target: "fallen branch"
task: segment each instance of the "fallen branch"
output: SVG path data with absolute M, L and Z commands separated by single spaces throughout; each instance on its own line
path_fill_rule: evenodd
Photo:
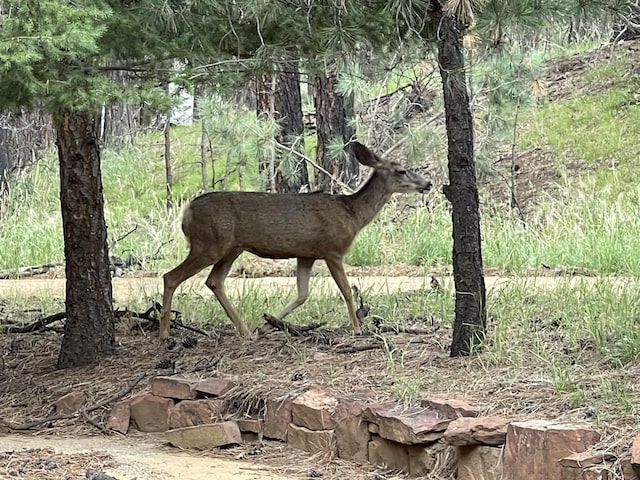
M 212 371 L 219 363 L 222 359 L 221 354 L 215 358 L 210 360 L 206 363 L 201 363 L 201 361 L 197 362 L 192 368 L 186 369 L 177 370 L 170 374 L 170 376 L 177 375 L 181 375 L 203 371 Z
M 374 330 L 379 332 L 392 333 L 405 333 L 417 335 L 425 335 L 430 334 L 434 332 L 434 328 L 428 328 L 412 326 L 400 326 L 402 325 L 395 326 L 385 325 L 381 325 Z
M 50 324 L 67 318 L 67 312 L 60 312 L 42 318 L 38 320 L 27 325 L 17 326 L 6 326 L 5 329 L 7 333 L 31 333 L 37 331 L 43 330 Z
M 209 337 L 210 335 L 209 333 L 201 329 L 187 325 L 181 322 L 180 320 L 175 319 L 170 323 L 175 326 L 203 335 Z
M 51 269 L 57 267 L 63 266 L 65 263 L 51 263 L 38 266 L 32 266 L 22 267 L 15 269 L 4 270 L 0 271 L 0 279 L 4 279 L 23 278 L 47 273 Z
M 308 332 L 315 330 L 325 325 L 325 322 L 320 322 L 314 323 L 304 326 L 299 326 L 286 322 L 266 313 L 262 315 L 266 323 L 277 329 L 288 333 L 294 336 L 306 336 Z
M 25 430 L 29 430 L 36 427 L 49 422 L 54 422 L 54 421 L 70 419 L 76 417 L 76 414 L 54 414 L 56 415 L 51 415 L 43 419 L 36 420 L 24 423 L 25 424 L 16 424 L 12 423 L 0 418 L 0 424 L 9 428 L 9 429 L 18 431 Z
M 111 396 L 85 409 L 86 412 L 90 412 L 98 409 L 106 405 L 115 401 L 119 400 L 127 394 L 132 391 L 139 382 L 147 375 L 145 371 L 134 378 L 134 379 L 131 383 L 122 389 Z
M 124 388 L 113 395 L 75 413 L 71 414 L 59 414 L 51 415 L 45 418 L 24 423 L 25 424 L 15 424 L 0 418 L 0 424 L 5 426 L 12 430 L 29 430 L 41 425 L 51 422 L 76 418 L 80 415 L 86 419 L 88 417 L 87 413 L 98 409 L 112 402 L 119 400 L 127 394 L 146 376 L 146 372 L 143 372 L 136 377 L 131 383 Z M 89 422 L 93 424 L 91 419 Z
M 103 434 L 108 435 L 111 433 L 107 428 L 95 420 L 91 418 L 85 410 L 81 410 L 81 412 L 80 412 L 86 423 L 88 423 L 93 426 L 100 430 Z
M 377 342 L 375 343 L 356 345 L 350 345 L 336 348 L 336 353 L 342 353 L 346 354 L 350 353 L 354 353 L 381 348 L 383 346 Z

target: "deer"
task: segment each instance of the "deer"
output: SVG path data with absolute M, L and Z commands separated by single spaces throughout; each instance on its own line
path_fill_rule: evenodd
M 163 300 L 159 334 L 160 340 L 170 337 L 170 321 L 172 298 L 179 285 L 205 268 L 212 266 L 205 284 L 213 293 L 241 337 L 251 337 L 251 332 L 226 295 L 224 285 L 233 263 L 244 250 L 263 258 L 276 259 L 297 258 L 296 273 L 297 297 L 275 317 L 279 320 L 283 319 L 307 300 L 312 269 L 316 260 L 324 260 L 345 301 L 354 333 L 361 334 L 361 327 L 354 308 L 352 294 L 342 261 L 358 233 L 373 220 L 394 193 L 427 192 L 432 188 L 431 179 L 407 168 L 397 162 L 384 160 L 358 142 L 351 142 L 351 148 L 358 162 L 374 170 L 362 187 L 352 194 L 241 192 L 212 192 L 203 194 L 192 200 L 183 213 L 182 229 L 190 245 L 189 253 L 185 260 L 163 276 Z

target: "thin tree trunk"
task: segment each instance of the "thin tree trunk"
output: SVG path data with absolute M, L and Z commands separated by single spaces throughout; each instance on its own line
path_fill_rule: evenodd
M 314 101 L 316 112 L 316 122 L 317 136 L 316 159 L 319 165 L 332 174 L 333 177 L 351 186 L 356 186 L 358 179 L 359 165 L 353 154 L 349 150 L 337 157 L 331 156 L 328 151 L 329 144 L 336 139 L 340 139 L 345 144 L 355 136 L 355 129 L 348 124 L 354 115 L 353 96 L 345 97 L 336 90 L 337 84 L 337 76 L 333 73 L 316 75 L 314 79 Z M 315 171 L 315 184 L 318 189 L 328 192 L 334 192 L 338 190 L 338 185 L 325 174 L 320 171 Z
M 173 181 L 171 159 L 171 149 L 170 126 L 170 110 L 167 114 L 163 131 L 164 133 L 164 158 L 165 164 L 166 186 L 166 210 L 168 215 L 170 215 L 173 209 L 172 187 Z
M 443 186 L 443 192 L 452 205 L 453 249 L 453 268 L 456 293 L 454 327 L 451 351 L 452 356 L 467 355 L 484 340 L 486 328 L 486 296 L 482 262 L 479 199 L 476 178 L 474 151 L 473 123 L 467 90 L 462 47 L 462 39 L 466 26 L 456 19 L 448 15 L 444 15 L 440 24 L 438 39 L 438 58 L 443 87 L 448 143 L 448 155 L 449 185 Z
M 112 305 L 112 290 L 100 166 L 100 154 L 95 121 L 89 114 L 64 109 L 56 120 L 57 142 L 60 171 L 60 193 L 66 261 L 66 306 L 67 320 L 58 362 L 60 368 L 74 367 L 96 363 L 101 357 L 115 352 L 114 315 Z
M 280 63 L 282 70 L 278 75 L 274 93 L 274 115 L 281 125 L 281 129 L 276 136 L 276 140 L 281 144 L 285 145 L 300 153 L 304 153 L 304 129 L 300 83 L 300 75 L 297 61 Z M 286 154 L 282 152 L 278 152 L 279 159 L 276 171 L 275 182 L 276 191 L 281 193 L 290 192 L 299 192 L 302 187 L 309 184 L 308 169 L 305 161 L 294 153 Z
M 204 120 L 202 120 L 201 123 L 200 156 L 201 177 L 202 185 L 202 191 L 206 193 L 208 191 L 207 178 L 207 172 L 206 143 L 207 136 L 206 129 L 206 125 Z
M 272 115 L 274 110 L 273 97 L 273 79 L 271 74 L 263 73 L 256 80 L 256 113 L 258 117 L 263 114 Z M 264 149 L 260 149 L 258 161 L 258 170 L 261 177 L 265 179 L 265 186 L 267 191 L 275 191 L 275 181 L 274 174 L 275 164 L 274 153 L 272 149 L 268 154 Z

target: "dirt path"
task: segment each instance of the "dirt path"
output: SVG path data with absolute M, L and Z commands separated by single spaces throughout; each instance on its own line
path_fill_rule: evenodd
M 18 451 L 28 449 L 53 448 L 57 454 L 85 454 L 92 457 L 98 452 L 106 452 L 114 458 L 117 466 L 103 468 L 104 472 L 122 480 L 135 478 L 147 480 L 169 480 L 173 479 L 206 480 L 214 478 L 218 480 L 291 480 L 295 478 L 281 475 L 274 471 L 270 471 L 268 466 L 244 461 L 235 461 L 209 456 L 205 453 L 201 455 L 163 448 L 159 440 L 154 442 L 148 434 L 141 438 L 93 437 L 72 438 L 64 437 L 12 435 L 0 436 L 0 452 Z M 0 478 L 4 478 L 2 464 L 0 460 Z M 38 478 L 21 476 L 20 478 Z
M 361 291 L 373 294 L 390 293 L 430 288 L 430 277 L 402 276 L 372 276 L 364 277 L 350 276 L 350 283 L 359 287 Z M 0 296 L 24 297 L 29 296 L 50 296 L 65 297 L 65 280 L 61 278 L 52 279 L 34 278 L 17 280 L 0 280 Z M 133 298 L 144 296 L 154 297 L 160 300 L 162 289 L 162 279 L 158 277 L 119 277 L 112 280 L 115 302 L 126 303 Z M 295 290 L 296 281 L 295 277 L 275 277 L 245 278 L 233 277 L 227 279 L 226 287 L 231 296 L 238 295 L 256 289 L 272 290 L 276 294 L 288 295 Z M 547 276 L 522 278 L 518 277 L 509 277 L 487 276 L 485 282 L 488 290 L 501 287 L 514 282 L 526 282 L 530 288 L 551 288 L 567 281 L 576 282 L 585 281 L 590 283 L 598 281 L 598 277 L 553 277 Z M 331 277 L 314 277 L 311 281 L 311 294 L 319 292 L 330 294 L 337 293 L 337 288 Z M 208 295 L 211 293 L 204 284 L 205 276 L 200 275 L 186 281 L 178 291 Z M 452 277 L 440 277 L 439 280 L 444 287 L 453 290 Z

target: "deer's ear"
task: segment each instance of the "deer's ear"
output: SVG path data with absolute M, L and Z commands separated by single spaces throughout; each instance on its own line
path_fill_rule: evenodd
M 366 147 L 358 142 L 353 142 L 352 145 L 353 152 L 357 160 L 362 164 L 371 167 L 379 167 L 381 163 L 380 159 L 370 150 Z

